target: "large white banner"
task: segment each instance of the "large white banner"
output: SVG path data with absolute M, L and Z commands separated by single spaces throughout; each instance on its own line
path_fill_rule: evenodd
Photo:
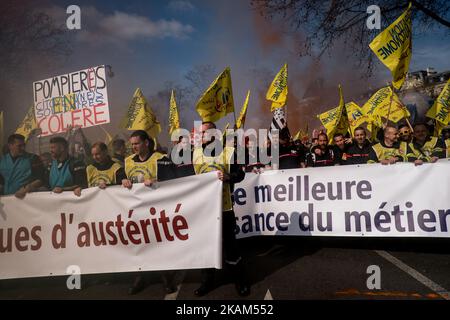
M 221 200 L 222 185 L 214 172 L 160 183 L 157 189 L 146 187 L 142 184 L 135 184 L 131 190 L 118 186 L 105 189 L 93 188 L 83 190 L 80 199 L 71 192 L 57 194 L 46 192 L 28 194 L 22 201 L 12 196 L 0 197 L 0 279 L 56 275 L 65 275 L 69 266 L 78 266 L 82 274 L 130 271 L 205 268 L 221 268 Z
M 84 128 L 109 123 L 110 119 L 105 70 L 105 65 L 94 67 L 34 82 L 33 87 L 34 109 L 37 123 L 41 130 L 41 136 L 47 136 L 65 132 L 69 126 Z
M 258 235 L 341 236 L 398 237 L 450 237 L 450 161 L 444 159 L 437 163 L 418 166 L 408 163 L 401 163 L 385 166 L 379 164 L 346 166 L 269 171 L 262 174 L 248 174 L 243 182 L 235 186 L 235 212 L 237 217 L 238 231 L 237 236 L 241 238 Z

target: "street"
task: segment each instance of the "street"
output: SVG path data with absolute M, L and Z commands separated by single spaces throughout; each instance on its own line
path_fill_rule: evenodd
M 239 240 L 252 286 L 250 295 L 243 299 L 258 300 L 349 299 L 406 299 L 435 300 L 450 299 L 448 290 L 450 286 L 450 244 L 448 239 L 402 238 L 373 238 L 277 237 L 256 237 Z M 4 280 L 0 281 L 0 299 L 121 299 L 166 300 L 233 300 L 242 299 L 237 295 L 228 271 L 224 269 L 216 272 L 216 288 L 205 296 L 198 299 L 192 292 L 200 285 L 200 270 L 177 271 L 174 278 L 179 287 L 176 293 L 166 294 L 162 282 L 160 272 L 146 272 L 145 276 L 147 285 L 144 290 L 135 295 L 128 295 L 128 288 L 134 280 L 134 273 L 82 275 L 81 290 L 68 290 L 66 284 L 67 277 L 50 277 Z M 368 272 L 368 266 L 378 266 L 380 271 L 380 289 L 369 289 L 367 285 L 368 279 L 374 272 Z

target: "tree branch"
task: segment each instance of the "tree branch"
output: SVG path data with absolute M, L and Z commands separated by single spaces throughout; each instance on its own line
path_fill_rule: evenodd
M 418 2 L 414 0 L 411 0 L 412 3 L 416 8 L 436 21 L 449 28 L 450 28 L 450 22 L 445 20 L 430 10 L 428 9 Z

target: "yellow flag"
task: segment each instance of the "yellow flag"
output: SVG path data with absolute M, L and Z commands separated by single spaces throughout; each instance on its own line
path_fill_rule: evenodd
M 393 77 L 393 85 L 396 89 L 400 89 L 405 79 L 408 70 L 412 52 L 412 36 L 411 13 L 411 2 L 406 11 L 399 17 L 388 27 L 384 31 L 377 35 L 369 45 L 371 49 L 386 67 L 390 69 Z
M 434 136 L 436 137 L 440 137 L 443 129 L 447 126 L 439 121 L 435 121 L 434 132 Z
M 383 87 L 371 96 L 371 98 L 366 102 L 362 108 L 363 114 L 369 115 L 368 121 L 372 121 L 376 127 L 382 127 L 382 122 L 381 117 L 388 118 L 389 114 L 389 120 L 396 123 L 402 119 L 410 116 L 409 112 L 403 104 L 395 92 L 392 91 L 391 87 Z
M 378 127 L 379 128 L 382 127 L 382 121 L 381 117 L 377 114 L 375 114 L 375 110 L 384 103 L 389 103 L 390 92 L 391 92 L 389 87 L 384 87 L 373 94 L 367 102 L 363 105 L 362 110 L 363 114 L 367 115 L 368 119 L 367 129 L 374 134 Z
M 222 135 L 222 141 L 224 142 L 226 141 L 227 133 L 227 129 L 229 129 L 230 125 L 231 124 L 227 123 L 223 130 Z
M 234 105 L 230 68 L 227 67 L 211 84 L 207 90 L 202 95 L 196 105 L 196 109 L 203 121 L 216 122 L 227 114 L 233 112 L 234 112 Z
M 340 99 L 339 106 L 323 113 L 318 116 L 320 120 L 325 128 L 327 132 L 328 139 L 331 141 L 335 134 L 339 133 L 346 134 L 348 130 L 348 121 L 347 117 L 342 116 L 344 111 L 344 100 L 341 87 L 339 84 L 339 89 Z
M 174 93 L 172 89 L 170 101 L 169 120 L 169 135 L 170 135 L 177 129 L 179 129 L 180 125 L 179 116 L 175 98 Z
M 249 101 L 250 91 L 249 89 L 244 103 L 239 116 L 236 122 L 236 129 L 238 129 L 245 126 L 246 114 Z
M 410 116 L 410 114 L 406 107 L 403 104 L 395 92 L 394 93 L 389 86 L 390 94 L 386 100 L 379 107 L 374 110 L 374 114 L 382 117 L 388 119 L 393 122 L 396 123 L 402 119 Z M 390 98 L 392 94 L 392 99 Z
M 100 126 L 100 128 L 104 131 L 105 135 L 105 143 L 109 148 L 114 138 L 111 135 L 105 128 L 102 127 L 104 126 Z
M 272 113 L 276 108 L 282 108 L 286 103 L 288 91 L 287 81 L 288 79 L 288 72 L 287 63 L 285 63 L 273 80 L 266 94 L 266 99 L 272 101 L 271 110 Z
M 153 111 L 147 101 L 140 88 L 137 88 L 134 94 L 126 115 L 125 116 L 122 121 L 120 127 L 129 130 L 143 130 L 147 132 L 149 136 L 155 138 L 161 131 L 161 127 Z
M 19 134 L 24 135 L 26 142 L 33 131 L 34 130 L 38 129 L 37 121 L 36 120 L 33 106 L 31 106 L 28 111 L 24 119 L 14 133 Z
M 227 123 L 223 130 L 223 135 L 225 138 L 228 128 L 229 130 L 230 124 L 231 123 Z
M 358 127 L 362 125 L 363 123 L 368 121 L 368 116 L 364 114 L 360 106 L 353 102 L 350 102 L 345 104 L 346 111 L 347 115 L 349 128 L 350 128 L 351 136 L 354 137 L 354 130 Z
M 444 125 L 448 125 L 450 121 L 450 79 L 449 79 L 443 89 L 426 115 L 427 117 L 432 118 Z

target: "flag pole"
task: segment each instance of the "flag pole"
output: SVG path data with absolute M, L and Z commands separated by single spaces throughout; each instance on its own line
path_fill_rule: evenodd
M 411 131 L 412 134 L 414 131 L 412 126 L 408 118 L 405 115 L 405 119 L 407 124 Z M 400 101 L 401 105 L 405 112 L 406 110 L 407 112 L 407 109 L 405 105 L 404 105 L 402 101 Z
M 38 142 L 38 155 L 41 155 L 41 135 L 39 135 L 37 136 Z
M 390 90 L 391 88 L 391 93 L 389 105 L 387 117 L 385 124 L 385 128 L 388 124 L 391 108 L 393 98 L 394 90 L 391 82 L 389 85 Z

